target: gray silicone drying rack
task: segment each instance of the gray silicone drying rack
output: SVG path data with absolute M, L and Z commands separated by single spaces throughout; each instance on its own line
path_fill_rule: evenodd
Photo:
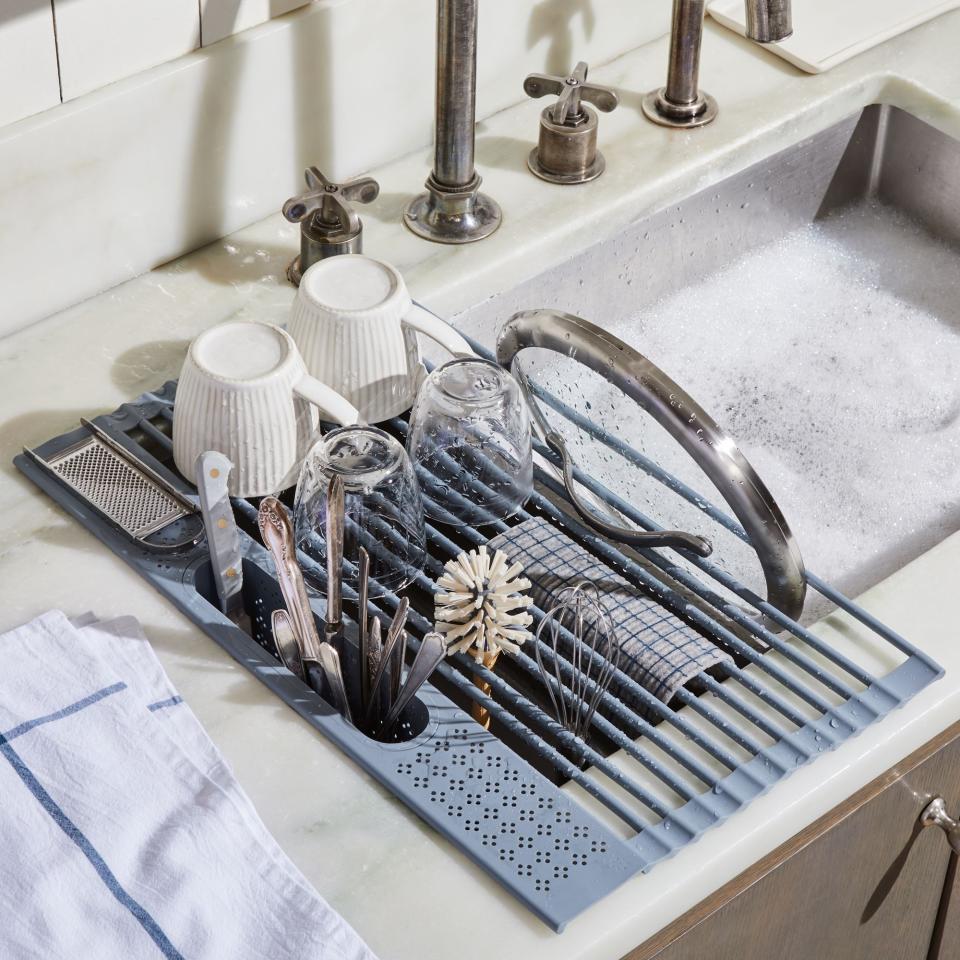
M 155 553 L 132 542 L 23 454 L 15 459 L 19 469 L 157 588 L 240 663 L 555 930 L 637 873 L 646 871 L 740 809 L 799 766 L 832 749 L 907 700 L 943 673 L 935 662 L 808 571 L 807 584 L 846 613 L 900 661 L 887 674 L 878 677 L 772 607 L 711 562 L 686 554 L 697 575 L 677 565 L 669 551 L 641 550 L 642 566 L 557 507 L 560 486 L 539 469 L 535 494 L 517 520 L 545 516 L 641 590 L 725 648 L 734 658 L 705 674 L 666 706 L 621 672 L 616 676 L 619 699 L 608 693 L 592 727 L 604 750 L 572 741 L 538 704 L 530 679 L 538 675 L 530 644 L 496 675 L 462 655 L 442 665 L 421 698 L 428 714 L 423 732 L 407 743 L 385 744 L 366 738 L 277 662 L 270 631 L 270 615 L 282 602 L 269 556 L 259 543 L 244 532 L 244 597 L 254 630 L 253 639 L 222 615 L 213 601 L 206 544 L 176 555 Z M 173 382 L 95 421 L 195 501 L 195 490 L 173 471 L 169 435 L 176 386 Z M 410 653 L 430 627 L 431 585 L 449 556 L 486 542 L 487 535 L 473 529 L 427 527 L 430 553 L 424 573 L 410 586 Z M 543 391 L 540 397 L 584 432 L 704 511 L 703 515 L 746 540 L 738 524 L 635 450 Z M 657 530 L 656 523 L 582 473 L 577 480 L 642 527 Z M 83 428 L 45 443 L 36 452 L 48 458 L 88 435 Z M 478 702 L 492 714 L 491 732 L 472 722 L 465 705 Z M 242 525 L 255 529 L 256 506 L 238 499 L 233 504 Z M 392 594 L 369 605 L 369 611 L 391 616 L 400 600 Z M 308 573 L 322 588 L 326 572 L 302 555 Z M 783 629 L 774 634 L 744 608 L 766 615 Z M 741 599 L 731 604 L 710 587 L 712 580 Z M 403 438 L 407 424 L 397 419 L 385 426 Z M 486 680 L 493 695 L 482 694 L 472 679 Z M 616 748 L 625 762 L 608 759 Z

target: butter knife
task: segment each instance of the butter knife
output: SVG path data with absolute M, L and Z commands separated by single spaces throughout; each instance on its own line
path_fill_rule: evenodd
M 379 722 L 379 717 L 373 718 L 374 708 L 389 712 L 399 689 L 399 680 L 395 692 L 393 678 L 399 671 L 395 661 L 399 657 L 401 670 L 406 638 L 405 626 L 409 608 L 409 600 L 405 596 L 401 601 L 387 632 L 382 648 L 382 652 L 371 685 L 372 689 L 371 698 L 365 710 L 364 722 L 368 727 L 373 719 Z M 387 684 L 383 683 L 384 675 L 389 673 Z
M 374 685 L 374 678 L 378 675 L 384 651 L 382 632 L 382 624 L 378 616 L 372 616 L 369 622 L 369 633 L 367 645 L 367 661 L 366 668 L 368 680 L 368 701 L 364 709 L 364 721 L 372 711 L 378 719 L 382 714 L 377 689 Z
M 369 660 L 368 640 L 369 636 L 367 608 L 368 601 L 369 575 L 370 562 L 367 550 L 361 546 L 358 551 L 358 643 L 359 651 L 361 691 L 361 708 L 365 715 L 369 707 L 370 699 L 370 677 L 367 667 Z
M 341 574 L 343 554 L 345 495 L 343 478 L 335 475 L 328 486 L 326 528 L 327 594 L 325 635 L 327 641 L 335 643 L 339 638 L 342 627 L 342 583 Z

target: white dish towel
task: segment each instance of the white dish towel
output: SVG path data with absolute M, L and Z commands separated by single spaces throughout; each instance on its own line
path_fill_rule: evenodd
M 273 840 L 200 723 L 176 693 L 134 618 L 97 623 L 91 616 L 72 623 L 60 612 L 52 612 L 0 637 L 0 956 L 6 960 L 140 960 L 376 960 L 361 939 L 317 894 Z

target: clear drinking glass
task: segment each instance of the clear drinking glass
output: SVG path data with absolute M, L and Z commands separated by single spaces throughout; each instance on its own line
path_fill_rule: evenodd
M 314 572 L 306 565 L 304 572 L 308 581 L 315 578 L 312 574 L 326 571 L 327 492 L 330 480 L 337 474 L 343 479 L 344 493 L 343 583 L 357 589 L 359 548 L 364 546 L 370 555 L 369 597 L 373 598 L 398 591 L 408 584 L 423 567 L 426 555 L 423 510 L 417 480 L 403 445 L 395 438 L 379 428 L 368 426 L 352 426 L 333 430 L 316 442 L 305 458 L 297 488 L 294 517 L 297 546 L 319 565 Z
M 443 523 L 479 526 L 508 518 L 520 510 L 532 492 L 533 474 L 529 412 L 514 376 L 494 362 L 477 358 L 457 358 L 438 367 L 427 377 L 413 406 L 406 450 L 420 471 L 424 510 L 428 516 Z

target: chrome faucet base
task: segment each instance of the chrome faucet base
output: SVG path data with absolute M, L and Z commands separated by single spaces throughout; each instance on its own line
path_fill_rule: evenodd
M 645 116 L 650 120 L 660 125 L 675 128 L 693 128 L 705 125 L 713 121 L 719 112 L 716 100 L 707 93 L 700 91 L 697 99 L 690 103 L 674 103 L 666 99 L 665 92 L 666 88 L 662 87 L 649 93 L 643 98 L 642 107 Z
M 496 201 L 478 190 L 482 178 L 475 174 L 473 181 L 464 189 L 450 188 L 438 183 L 432 175 L 426 181 L 427 191 L 411 200 L 404 213 L 404 223 L 414 234 L 433 242 L 448 244 L 462 244 L 474 242 L 489 236 L 498 229 L 502 221 L 502 212 Z
M 711 122 L 717 115 L 717 102 L 699 89 L 699 70 L 706 0 L 673 0 L 667 79 L 665 87 L 646 96 L 642 104 L 645 117 L 658 124 L 675 128 L 687 128 L 701 126 Z M 748 39 L 761 43 L 777 42 L 790 36 L 792 29 L 791 10 L 792 0 L 744 0 Z
M 465 244 L 483 239 L 496 231 L 503 219 L 498 203 L 479 191 L 481 180 L 475 169 L 475 122 L 477 33 L 479 0 L 437 0 L 437 48 L 435 136 L 433 169 L 425 184 L 427 192 L 416 197 L 404 211 L 404 223 L 416 235 L 433 242 L 448 244 Z
M 540 147 L 536 146 L 529 152 L 527 163 L 529 170 L 540 179 L 557 184 L 568 185 L 588 182 L 596 179 L 604 172 L 606 164 L 602 153 L 597 150 L 592 164 L 585 169 L 565 174 L 554 172 L 543 165 L 540 155 Z
M 308 267 L 319 260 L 332 256 L 344 254 L 359 254 L 363 253 L 362 231 L 354 236 L 337 239 L 317 238 L 305 230 L 301 236 L 301 254 L 295 256 L 288 266 L 286 274 L 288 280 L 298 287 L 303 273 L 302 263 L 306 263 Z
M 301 267 L 301 260 L 300 255 L 296 255 L 288 265 L 286 272 L 286 276 L 289 282 L 295 286 L 299 286 L 302 278 L 303 271 Z

